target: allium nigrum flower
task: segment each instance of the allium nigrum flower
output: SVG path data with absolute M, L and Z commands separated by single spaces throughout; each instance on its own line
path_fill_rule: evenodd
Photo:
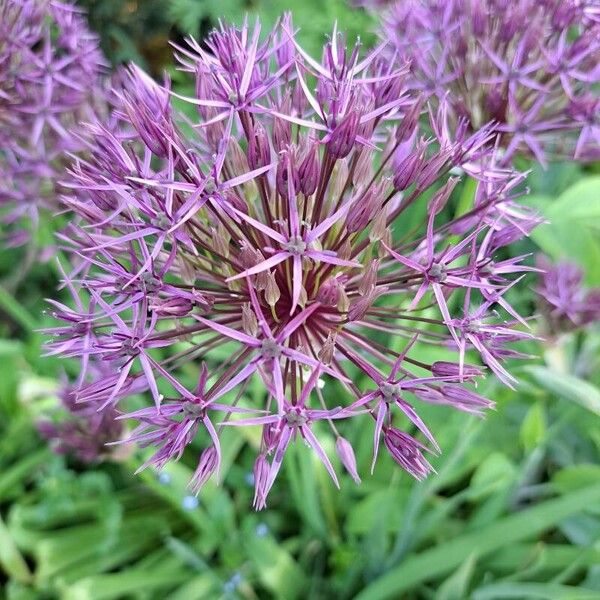
M 584 285 L 584 274 L 581 268 L 574 264 L 566 261 L 553 264 L 543 255 L 539 255 L 537 259 L 537 265 L 542 272 L 536 290 L 538 294 L 538 305 L 544 321 L 543 326 L 547 334 L 554 335 L 574 330 L 589 324 L 600 321 L 600 288 L 589 288 Z
M 182 69 L 194 77 L 196 94 L 181 97 L 132 66 L 120 97 L 121 134 L 96 123 L 88 127 L 89 158 L 73 163 L 66 204 L 78 217 L 60 239 L 82 260 L 67 282 L 78 302 L 74 310 L 54 304 L 63 325 L 52 330 L 51 352 L 82 358 L 84 371 L 90 359 L 111 365 L 112 375 L 80 386 L 77 400 L 109 408 L 144 388 L 150 391 L 155 404 L 129 415 L 139 423 L 130 440 L 156 450 L 146 463 L 159 467 L 180 457 L 196 436 L 206 442 L 191 486 L 196 490 L 220 467 L 223 427 L 262 427 L 262 439 L 254 469 L 256 508 L 263 508 L 289 445 L 300 436 L 313 450 L 337 484 L 337 477 L 322 442 L 328 428 L 335 438 L 338 457 L 356 481 L 360 480 L 351 444 L 337 431 L 348 418 L 374 422 L 374 456 L 383 442 L 393 459 L 418 479 L 432 470 L 424 454 L 438 451 L 436 440 L 417 413 L 419 402 L 447 405 L 477 415 L 494 404 L 473 391 L 471 385 L 488 367 L 510 385 L 511 379 L 502 363 L 512 353 L 503 344 L 529 336 L 521 319 L 504 297 L 514 274 L 527 270 L 522 258 L 495 260 L 496 252 L 526 234 L 534 222 L 516 203 L 521 175 L 496 165 L 494 137 L 487 126 L 469 134 L 464 127 L 452 128 L 444 110 L 430 112 L 429 137 L 419 128 L 425 106 L 421 92 L 406 92 L 406 65 L 384 58 L 384 46 L 361 58 L 359 46 L 349 47 L 335 29 L 320 61 L 310 57 L 297 42 L 288 16 L 263 38 L 259 28 L 224 26 L 212 32 L 203 46 L 176 47 Z M 456 212 L 454 189 L 470 177 L 477 189 L 471 206 Z M 196 119 L 180 118 L 172 103 L 173 95 L 197 107 Z M 447 360 L 427 361 L 420 350 L 430 347 L 446 355 Z M 198 385 L 185 385 L 195 373 Z
M 448 102 L 456 120 L 466 119 L 475 129 L 491 121 L 497 122 L 506 164 L 516 153 L 527 153 L 543 164 L 547 157 L 569 154 L 581 159 L 597 157 L 600 144 L 600 112 L 596 87 L 600 81 L 600 35 L 597 0 L 402 0 L 390 6 L 383 17 L 382 36 L 394 43 L 397 54 L 411 62 L 411 86 L 442 103 Z
M 63 153 L 81 150 L 82 146 L 76 130 L 82 120 L 88 120 L 103 95 L 101 76 L 104 64 L 96 36 L 90 32 L 80 10 L 70 3 L 54 0 L 0 0 L 0 182 L 0 220 L 12 226 L 7 243 L 20 244 L 28 238 L 28 220 L 35 229 L 40 208 L 57 208 L 57 185 L 66 161 Z

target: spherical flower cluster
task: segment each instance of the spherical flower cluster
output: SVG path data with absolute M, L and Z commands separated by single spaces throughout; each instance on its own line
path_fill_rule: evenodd
M 57 454 L 72 456 L 85 463 L 95 463 L 115 455 L 114 449 L 108 445 L 123 436 L 125 429 L 123 421 L 119 420 L 119 415 L 115 407 L 108 407 L 102 411 L 98 411 L 93 405 L 77 402 L 76 390 L 71 386 L 65 383 L 59 393 L 60 407 L 50 418 L 46 417 L 38 422 L 37 427 L 40 434 Z
M 538 294 L 538 304 L 543 320 L 544 334 L 549 335 L 556 335 L 583 327 L 592 323 L 600 321 L 600 288 L 587 288 L 583 282 L 584 273 L 581 268 L 574 264 L 566 261 L 553 264 L 541 254 L 537 259 L 537 265 L 542 273 L 536 290 Z
M 598 157 L 600 144 L 600 100 L 595 89 L 600 81 L 600 4 L 595 0 L 404 0 L 391 6 L 383 16 L 382 35 L 394 44 L 396 52 L 411 63 L 412 86 L 441 102 L 447 100 L 456 119 L 466 119 L 475 128 L 494 120 L 497 124 L 506 163 L 517 153 L 529 154 L 543 164 L 547 157 L 571 155 L 581 159 Z
M 57 207 L 56 184 L 64 165 L 63 152 L 80 150 L 81 143 L 73 129 L 82 120 L 90 118 L 93 103 L 102 95 L 99 90 L 104 62 L 99 50 L 97 38 L 88 29 L 83 17 L 75 6 L 55 0 L 0 0 L 0 181 L 0 218 L 3 224 L 14 225 L 7 243 L 18 244 L 28 240 L 27 223 L 37 224 L 39 207 Z
M 441 404 L 479 415 L 494 404 L 475 392 L 472 385 L 487 367 L 509 386 L 514 382 L 503 361 L 519 354 L 505 344 L 531 336 L 504 294 L 516 281 L 513 275 L 527 270 L 522 257 L 497 259 L 498 252 L 527 232 L 535 223 L 516 203 L 521 175 L 496 165 L 494 136 L 486 126 L 471 134 L 464 127 L 450 128 L 444 110 L 430 113 L 429 137 L 421 130 L 422 94 L 406 92 L 406 65 L 385 58 L 384 45 L 363 57 L 335 29 L 320 61 L 309 56 L 297 42 L 289 16 L 262 40 L 260 25 L 215 29 L 202 47 L 193 40 L 176 50 L 182 69 L 195 77 L 195 95 L 181 96 L 132 67 L 120 98 L 121 133 L 116 134 L 99 123 L 89 126 L 90 158 L 73 163 L 67 205 L 78 217 L 61 239 L 82 260 L 67 281 L 78 305 L 72 309 L 56 304 L 55 316 L 65 323 L 51 331 L 50 352 L 82 358 L 81 386 L 76 397 L 99 408 L 113 406 L 137 391 L 149 389 L 155 404 L 126 415 L 139 423 L 129 440 L 155 450 L 146 463 L 159 468 L 180 456 L 198 434 L 206 443 L 191 485 L 196 491 L 221 465 L 221 431 L 227 427 L 263 427 L 254 471 L 256 508 L 263 508 L 291 441 L 300 437 L 316 453 L 337 485 L 337 475 L 321 441 L 329 428 L 342 464 L 359 481 L 352 445 L 338 433 L 344 419 L 361 419 L 374 425 L 374 465 L 382 441 L 393 459 L 419 480 L 433 469 L 425 456 L 440 449 L 411 402 Z M 476 189 L 471 206 L 457 209 L 455 188 L 462 189 L 467 178 Z M 173 107 L 175 97 L 197 108 L 197 118 L 182 118 Z M 94 379 L 88 365 L 101 361 L 114 374 Z M 451 360 L 421 361 L 427 345 Z M 195 372 L 198 383 L 192 389 L 183 383 Z M 481 357 L 481 366 L 467 363 L 467 354 Z

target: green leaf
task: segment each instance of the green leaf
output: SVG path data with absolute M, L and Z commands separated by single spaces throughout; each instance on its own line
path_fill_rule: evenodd
M 594 385 L 575 376 L 563 373 L 558 373 L 540 365 L 528 365 L 523 369 L 532 375 L 536 382 L 544 389 L 556 396 L 561 397 L 574 402 L 589 410 L 597 415 L 600 415 L 600 390 Z
M 510 598 L 534 600 L 597 600 L 599 593 L 597 590 L 590 590 L 579 587 L 548 583 L 519 583 L 508 582 L 487 585 L 475 591 L 472 596 L 472 600 L 506 600 Z
M 253 563 L 257 574 L 262 584 L 274 594 L 277 599 L 292 600 L 296 598 L 307 597 L 303 594 L 308 583 L 307 577 L 292 557 L 269 533 L 265 533 L 256 527 L 256 522 L 253 518 L 245 523 L 243 540 L 248 556 Z
M 0 286 L 0 308 L 17 323 L 23 327 L 27 332 L 32 332 L 38 327 L 36 320 L 28 311 L 23 304 L 13 297 L 4 287 Z
M 577 220 L 589 225 L 588 220 L 600 219 L 600 176 L 590 176 L 580 180 L 570 187 L 558 197 L 556 201 L 552 203 L 547 212 L 548 215 L 557 219 L 566 217 L 569 220 Z
M 369 585 L 354 600 L 381 600 L 400 597 L 402 593 L 422 583 L 444 575 L 461 565 L 470 556 L 484 556 L 517 541 L 529 539 L 551 528 L 564 519 L 583 510 L 587 507 L 600 502 L 600 483 L 538 505 L 501 519 L 476 531 L 461 535 L 446 543 L 410 557 L 397 567 L 392 569 Z
M 494 452 L 484 459 L 478 467 L 473 476 L 468 491 L 468 495 L 470 499 L 479 499 L 497 493 L 512 482 L 515 474 L 515 470 L 514 466 L 504 454 L 500 452 Z
M 593 284 L 600 284 L 600 270 L 596 268 L 600 261 L 600 237 L 597 232 L 600 214 L 600 176 L 593 176 L 582 179 L 570 187 L 554 201 L 544 196 L 533 196 L 527 199 L 528 204 L 535 206 L 549 222 L 535 228 L 531 236 L 544 252 L 556 260 L 569 259 L 578 263 L 585 269 L 588 283 Z
M 552 483 L 558 491 L 564 493 L 589 486 L 596 482 L 600 481 L 600 466 L 596 464 L 579 464 L 577 465 L 572 465 L 562 469 L 555 474 L 552 479 Z
M 31 579 L 31 573 L 27 564 L 17 547 L 9 531 L 0 516 L 0 566 L 9 577 L 21 583 L 28 583 Z
M 469 585 L 475 570 L 476 560 L 474 556 L 470 556 L 460 567 L 457 571 L 450 576 L 438 589 L 437 600 L 462 600 L 468 597 L 468 591 Z
M 158 590 L 172 588 L 189 578 L 189 573 L 180 570 L 156 571 L 132 569 L 121 573 L 102 575 L 98 575 L 84 579 L 66 589 L 61 597 L 65 600 L 107 600 L 124 598 L 131 594 L 146 591 L 152 591 L 155 598 L 164 597 Z
M 20 485 L 24 481 L 30 479 L 38 467 L 46 462 L 51 454 L 50 449 L 44 448 L 36 452 L 25 457 L 10 468 L 6 469 L 0 476 L 0 499 L 10 495 L 14 494 L 16 486 Z
M 546 420 L 544 407 L 541 402 L 537 402 L 531 406 L 526 415 L 521 426 L 520 433 L 520 438 L 523 445 L 526 450 L 531 450 L 537 446 L 544 438 L 546 433 Z

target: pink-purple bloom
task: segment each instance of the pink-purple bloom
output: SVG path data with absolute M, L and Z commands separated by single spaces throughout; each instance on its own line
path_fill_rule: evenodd
M 600 288 L 585 287 L 583 270 L 577 265 L 567 261 L 562 261 L 553 265 L 545 256 L 539 255 L 537 259 L 537 265 L 542 272 L 536 290 L 538 294 L 538 304 L 543 321 L 544 334 L 555 335 L 580 328 L 600 320 Z
M 395 52 L 411 64 L 411 87 L 421 90 L 440 105 L 447 103 L 456 122 L 464 119 L 474 130 L 493 120 L 502 134 L 500 140 L 504 162 L 508 163 L 515 154 L 529 154 L 543 164 L 551 157 L 570 155 L 583 159 L 597 157 L 600 144 L 600 111 L 596 89 L 600 79 L 600 37 L 597 0 L 401 0 L 389 6 L 382 17 L 382 36 L 394 44 Z
M 511 352 L 503 345 L 521 338 L 526 325 L 502 294 L 526 268 L 519 259 L 495 261 L 495 253 L 526 233 L 536 221 L 517 206 L 521 175 L 496 164 L 496 137 L 488 126 L 472 131 L 453 127 L 445 110 L 430 110 L 428 136 L 419 120 L 425 106 L 422 92 L 408 90 L 406 64 L 389 59 L 384 44 L 363 57 L 335 28 L 318 61 L 298 45 L 289 15 L 263 36 L 259 26 L 220 27 L 201 46 L 193 40 L 176 50 L 181 66 L 195 81 L 195 95 L 180 96 L 133 67 L 121 94 L 117 128 L 106 128 L 99 122 L 88 126 L 89 158 L 76 160 L 71 168 L 65 204 L 77 217 L 60 240 L 80 261 L 66 283 L 78 300 L 74 310 L 54 304 L 63 325 L 53 329 L 49 352 L 81 358 L 84 371 L 89 360 L 110 364 L 113 376 L 99 380 L 80 379 L 78 401 L 111 408 L 142 388 L 152 393 L 153 405 L 125 415 L 139 423 L 129 439 L 153 450 L 145 464 L 159 467 L 180 457 L 196 436 L 205 441 L 191 487 L 196 491 L 221 468 L 221 431 L 227 427 L 262 427 L 262 437 L 254 469 L 256 509 L 263 508 L 291 443 L 300 438 L 309 446 L 338 485 L 336 472 L 323 441 L 330 430 L 340 461 L 356 481 L 360 480 L 352 446 L 338 431 L 347 419 L 372 420 L 375 458 L 382 443 L 394 460 L 420 480 L 432 470 L 425 454 L 439 451 L 433 435 L 418 415 L 418 402 L 444 404 L 477 415 L 494 404 L 471 389 L 487 366 L 510 383 L 503 361 Z M 477 189 L 469 211 L 455 212 L 453 191 L 469 176 Z M 419 347 L 433 346 L 449 353 L 448 360 L 431 363 L 420 360 Z M 173 95 L 197 107 L 197 119 L 184 119 L 172 106 Z M 197 373 L 198 385 L 190 390 L 185 373 Z
M 90 31 L 80 10 L 71 3 L 55 0 L 0 0 L 0 182 L 0 222 L 10 227 L 4 243 L 15 245 L 25 242 L 39 221 L 39 210 L 58 209 L 58 183 L 66 163 L 66 152 L 80 151 L 84 146 L 77 135 L 80 121 L 90 119 L 94 111 L 103 107 L 102 77 L 105 63 L 99 49 L 97 37 Z

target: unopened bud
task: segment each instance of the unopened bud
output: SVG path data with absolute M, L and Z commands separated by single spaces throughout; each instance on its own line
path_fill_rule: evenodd
M 346 239 L 341 245 L 338 249 L 337 253 L 338 257 L 344 260 L 352 260 L 352 246 L 349 239 Z
M 226 230 L 222 224 L 219 224 L 218 229 L 212 229 L 213 234 L 212 236 L 214 247 L 216 252 L 225 258 L 229 257 L 230 248 L 229 244 L 230 240 L 230 233 Z
M 153 299 L 149 307 L 156 315 L 161 316 L 183 317 L 191 312 L 193 305 L 192 301 L 186 298 L 157 298 Z
M 249 167 L 247 158 L 238 141 L 234 137 L 230 137 L 227 146 L 226 161 L 229 168 L 234 176 L 239 176 L 248 172 Z
M 244 330 L 248 335 L 256 337 L 258 330 L 258 321 L 256 316 L 250 304 L 251 303 L 245 303 L 242 308 L 242 326 Z
M 333 359 L 335 348 L 337 334 L 331 331 L 318 353 L 318 357 L 320 361 L 326 365 L 329 365 Z
M 369 233 L 369 239 L 372 241 L 379 241 L 385 236 L 387 227 L 387 206 L 382 206 L 377 213 L 373 221 L 371 229 Z
M 380 241 L 381 242 L 378 246 L 378 256 L 381 260 L 389 255 L 387 248 L 392 247 L 392 236 L 390 227 L 387 227 Z
M 370 293 L 374 289 L 377 282 L 377 278 L 380 260 L 375 260 L 370 262 L 369 266 L 360 281 L 358 290 L 360 295 L 364 296 Z
M 291 142 L 292 131 L 291 130 L 291 123 L 287 120 L 274 116 L 272 135 L 273 142 L 276 152 L 280 152 L 286 148 Z M 284 114 L 291 114 L 291 96 L 287 94 L 279 107 L 277 112 Z
M 425 190 L 435 182 L 443 171 L 448 161 L 451 152 L 447 149 L 443 149 L 434 154 L 429 158 L 425 160 L 417 176 L 416 183 L 416 188 L 419 190 Z
M 345 158 L 351 151 L 355 143 L 360 117 L 358 110 L 351 110 L 333 130 L 327 145 L 328 152 L 335 158 L 340 159 Z
M 478 366 L 467 364 L 462 365 L 462 373 L 461 373 L 460 365 L 457 363 L 445 361 L 437 361 L 432 364 L 431 369 L 432 374 L 436 377 L 445 377 L 452 378 L 462 376 L 467 379 L 483 376 L 482 371 Z
M 329 279 L 320 285 L 317 300 L 322 304 L 328 306 L 335 306 L 338 300 L 340 284 L 336 277 L 334 277 Z
M 345 160 L 339 160 L 335 167 L 332 175 L 331 196 L 334 198 L 338 198 L 342 193 L 348 179 L 349 171 L 348 162 Z
M 408 155 L 402 163 L 397 166 L 395 172 L 393 181 L 395 190 L 400 191 L 404 191 L 415 182 L 423 166 L 423 160 L 420 153 L 417 148 L 416 150 Z
M 290 192 L 294 197 L 299 188 L 299 176 L 296 167 L 294 154 L 290 148 L 279 153 L 276 175 L 276 185 L 277 191 L 284 199 L 290 199 Z M 291 176 L 291 187 L 289 180 Z
M 336 441 L 336 451 L 344 467 L 348 472 L 356 483 L 359 484 L 361 480 L 358 474 L 354 451 L 350 443 L 343 437 L 339 436 Z
M 339 291 L 339 295 L 337 304 L 337 308 L 340 313 L 348 313 L 350 305 L 350 301 L 343 287 L 340 287 Z
M 319 175 L 319 166 L 318 143 L 315 141 L 309 149 L 298 170 L 299 182 L 299 190 L 307 197 L 311 195 L 316 191 Z
M 257 121 L 254 126 L 254 130 L 248 142 L 248 152 L 247 150 L 248 162 L 252 170 L 268 165 L 270 162 L 270 157 L 271 153 L 267 134 L 263 126 Z
M 255 491 L 253 503 L 255 510 L 261 510 L 266 508 L 266 500 L 269 489 L 268 485 L 269 479 L 270 466 L 264 454 L 260 454 L 256 459 L 253 470 Z
M 348 232 L 353 233 L 364 230 L 373 216 L 380 207 L 381 199 L 378 186 L 372 186 L 369 190 L 355 201 L 349 210 L 346 221 L 346 228 Z
M 359 186 L 362 182 L 369 181 L 373 175 L 373 151 L 365 147 L 363 147 L 360 152 L 352 177 L 352 182 L 355 187 Z
M 420 99 L 414 103 L 410 109 L 406 113 L 401 123 L 396 130 L 396 140 L 400 143 L 404 142 L 410 139 L 417 127 L 422 108 L 423 99 Z
M 281 296 L 281 293 L 277 285 L 274 274 L 271 272 L 267 272 L 267 276 L 265 290 L 264 292 L 265 298 L 270 307 L 274 308 Z

